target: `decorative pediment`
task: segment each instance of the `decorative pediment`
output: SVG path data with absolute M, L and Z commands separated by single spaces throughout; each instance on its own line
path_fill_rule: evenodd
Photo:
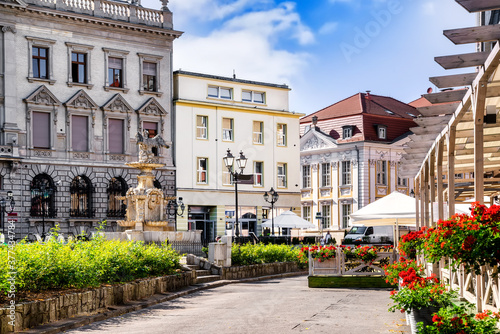
M 138 113 L 146 115 L 157 116 L 163 116 L 167 114 L 166 110 L 162 107 L 160 103 L 154 98 L 149 98 L 146 102 L 142 107 L 137 110 Z
M 301 151 L 305 151 L 322 149 L 329 148 L 335 148 L 337 147 L 336 143 L 334 139 L 318 131 L 314 128 L 311 128 L 311 130 L 304 134 L 300 139 Z
M 115 94 L 106 104 L 101 107 L 104 111 L 112 112 L 116 112 L 127 113 L 131 112 L 134 110 L 126 101 L 120 94 Z
M 79 90 L 78 92 L 65 103 L 63 104 L 67 107 L 78 109 L 78 108 L 91 109 L 96 109 L 99 107 L 98 106 L 90 97 L 84 90 Z
M 305 144 L 304 143 L 303 150 L 312 150 L 326 147 L 327 145 L 325 142 L 320 139 L 316 137 L 312 137 L 314 138 L 310 138 Z
M 25 97 L 24 102 L 31 104 L 55 106 L 57 106 L 61 105 L 61 103 L 55 96 L 45 85 L 42 85 L 26 98 Z

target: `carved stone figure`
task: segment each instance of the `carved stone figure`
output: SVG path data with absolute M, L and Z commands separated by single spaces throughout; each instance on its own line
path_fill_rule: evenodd
M 144 129 L 142 135 L 139 131 L 136 136 L 137 143 L 139 146 L 139 162 L 144 163 L 154 163 L 154 155 L 152 151 L 153 147 L 159 148 L 160 147 L 164 147 L 168 149 L 169 147 L 164 140 L 159 134 L 152 138 L 148 138 L 148 130 Z

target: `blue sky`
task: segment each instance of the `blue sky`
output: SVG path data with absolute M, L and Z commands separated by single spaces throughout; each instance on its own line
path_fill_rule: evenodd
M 419 97 L 430 87 L 436 89 L 427 79 L 432 76 L 460 73 L 469 70 L 446 71 L 434 62 L 434 57 L 475 51 L 475 45 L 456 46 L 443 35 L 442 30 L 475 25 L 476 16 L 467 12 L 453 0 L 302 0 L 290 1 L 268 0 L 170 0 L 169 7 L 174 16 L 174 28 L 185 33 L 174 42 L 174 70 L 180 69 L 230 77 L 235 70 L 237 78 L 289 85 L 292 90 L 290 94 L 290 111 L 309 114 L 356 93 L 371 90 L 372 94 L 391 96 L 404 102 L 409 102 Z M 160 9 L 160 1 L 142 0 L 142 6 Z

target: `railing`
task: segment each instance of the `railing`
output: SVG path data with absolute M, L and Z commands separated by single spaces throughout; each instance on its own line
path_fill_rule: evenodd
M 442 259 L 437 265 L 427 264 L 426 271 L 427 276 L 433 273 L 439 277 L 441 281 L 450 286 L 450 288 L 458 291 L 459 296 L 476 305 L 478 310 L 491 310 L 495 312 L 500 311 L 500 279 L 498 275 L 498 266 L 492 267 L 488 265 L 482 266 L 480 275 L 477 275 L 472 271 L 468 273 L 463 265 L 456 266 L 450 259 Z
M 312 257 L 310 252 L 309 255 L 309 275 L 312 276 L 317 275 L 340 276 L 346 275 L 351 276 L 384 276 L 384 271 L 382 267 L 382 262 L 391 263 L 395 261 L 397 257 L 395 250 L 378 252 L 376 258 L 368 263 L 358 259 L 351 259 L 346 256 L 340 247 L 336 251 L 336 258 L 320 262 Z
M 199 242 L 199 243 L 188 242 L 176 241 L 170 241 L 168 242 L 172 247 L 172 248 L 178 252 L 180 254 L 192 254 L 198 256 L 203 256 L 206 254 L 202 251 L 203 243 Z
M 165 11 L 143 8 L 131 3 L 121 3 L 113 1 L 103 0 L 26 0 L 27 4 L 32 4 L 38 6 L 47 7 L 64 11 L 69 11 L 105 18 L 143 24 L 150 26 L 168 28 L 172 28 L 170 18 L 171 12 Z

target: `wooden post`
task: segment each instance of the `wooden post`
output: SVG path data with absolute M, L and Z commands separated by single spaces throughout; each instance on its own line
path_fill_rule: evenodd
M 442 138 L 441 138 L 438 143 L 437 147 L 436 152 L 437 185 L 437 191 L 438 213 L 438 219 L 444 219 L 444 205 L 443 182 L 443 167 L 442 169 L 444 142 Z
M 430 202 L 430 209 L 429 226 L 433 226 L 435 225 L 434 218 L 434 202 L 436 201 L 435 196 L 436 196 L 435 191 L 435 153 L 436 151 L 432 152 L 429 158 L 429 179 L 430 195 L 429 200 L 430 198 L 429 204 Z
M 419 208 L 420 195 L 419 182 L 420 176 L 418 176 L 415 178 L 414 187 L 415 198 L 416 218 L 416 226 L 417 230 L 421 229 L 422 225 L 423 226 L 421 221 L 420 214 L 420 206 Z
M 454 181 L 455 175 L 455 153 L 456 131 L 456 126 L 451 126 L 447 134 L 447 145 L 448 153 L 447 151 L 448 161 L 448 217 L 454 216 L 455 212 L 455 185 Z
M 429 193 L 429 164 L 426 160 L 426 162 L 424 162 L 424 192 L 423 197 L 424 195 L 424 209 L 423 214 L 424 212 L 424 218 L 425 226 L 429 227 L 430 226 L 429 207 L 430 198 Z

